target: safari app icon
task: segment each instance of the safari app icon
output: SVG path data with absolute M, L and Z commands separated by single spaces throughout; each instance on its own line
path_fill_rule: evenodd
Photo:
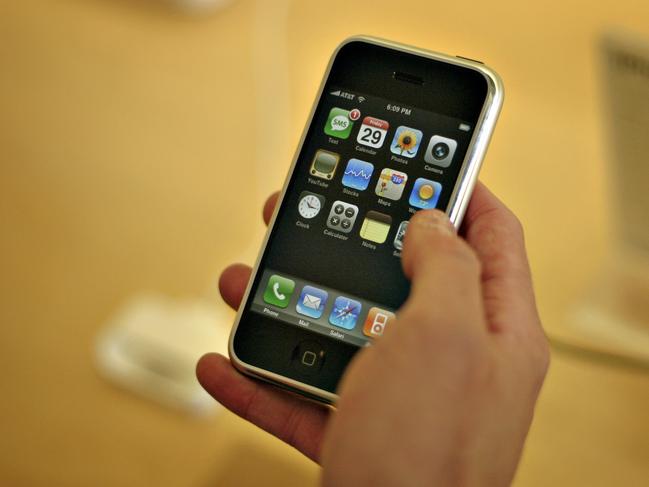
M 335 326 L 349 330 L 354 328 L 362 307 L 361 303 L 355 300 L 342 296 L 338 296 L 335 300 L 329 318 L 329 323 Z

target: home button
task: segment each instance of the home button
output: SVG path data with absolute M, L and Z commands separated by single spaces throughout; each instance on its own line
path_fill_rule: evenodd
M 325 352 L 322 346 L 318 342 L 311 340 L 306 340 L 299 343 L 293 350 L 291 357 L 291 365 L 304 373 L 312 373 L 320 370 L 324 362 L 325 356 Z
M 302 365 L 305 365 L 310 367 L 315 365 L 316 360 L 317 362 L 317 357 L 316 353 L 310 350 L 306 350 L 302 355 L 302 357 L 301 361 Z

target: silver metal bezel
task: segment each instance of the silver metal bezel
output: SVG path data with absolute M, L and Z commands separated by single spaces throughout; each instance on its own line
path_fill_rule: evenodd
M 232 364 L 241 372 L 267 382 L 274 383 L 329 404 L 335 404 L 339 396 L 332 393 L 246 363 L 237 357 L 232 344 L 257 273 L 280 207 L 283 201 L 300 153 L 334 61 L 341 48 L 354 41 L 361 41 L 399 51 L 418 55 L 427 58 L 446 62 L 478 71 L 486 78 L 488 90 L 483 108 L 477 123 L 458 177 L 458 181 L 450 198 L 447 213 L 454 226 L 458 229 L 466 210 L 483 160 L 503 102 L 504 94 L 503 83 L 495 71 L 478 62 L 424 50 L 368 36 L 353 36 L 339 44 L 330 59 L 316 96 L 284 183 L 242 300 L 229 338 L 228 351 Z

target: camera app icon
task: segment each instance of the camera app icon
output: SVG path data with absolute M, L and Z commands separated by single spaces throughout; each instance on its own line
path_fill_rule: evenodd
M 431 136 L 424 158 L 426 162 L 441 167 L 448 167 L 450 166 L 457 147 L 457 143 L 455 140 L 437 135 Z

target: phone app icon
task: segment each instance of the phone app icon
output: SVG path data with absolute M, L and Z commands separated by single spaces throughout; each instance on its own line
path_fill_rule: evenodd
M 340 159 L 339 153 L 338 154 L 324 150 L 318 150 L 313 158 L 310 170 L 310 174 L 317 177 L 330 180 L 333 178 L 335 172 Z
M 385 167 L 382 171 L 376 185 L 375 192 L 377 196 L 394 200 L 400 199 L 403 193 L 408 177 L 406 173 L 391 169 Z
M 325 203 L 325 198 L 319 194 L 303 191 L 299 196 L 298 211 L 300 216 L 306 219 L 311 219 L 318 215 Z
M 327 226 L 332 229 L 346 233 L 352 232 L 351 231 L 358 215 L 358 207 L 354 205 L 339 200 L 334 202 L 330 211 L 327 222 Z
M 373 164 L 357 159 L 350 159 L 347 164 L 342 180 L 342 185 L 361 191 L 365 190 L 368 186 L 374 168 Z
M 354 124 L 350 117 L 350 111 L 335 107 L 330 110 L 324 131 L 327 135 L 343 139 L 347 139 L 350 135 Z
M 374 211 L 369 211 L 366 215 L 361 228 L 360 233 L 361 237 L 367 240 L 375 242 L 380 244 L 384 243 L 389 232 L 392 219 L 389 215 Z
M 349 330 L 354 328 L 357 320 L 362 308 L 361 303 L 352 299 L 342 296 L 337 296 L 329 317 L 329 321 L 332 325 Z
M 372 307 L 369 312 L 364 324 L 363 332 L 366 336 L 373 337 L 381 336 L 390 322 L 395 319 L 395 314 L 385 310 L 376 307 Z
M 441 184 L 437 182 L 423 178 L 418 178 L 415 182 L 409 198 L 409 204 L 417 208 L 426 209 L 435 208 L 439 199 L 442 188 Z
M 424 156 L 425 162 L 436 165 L 440 167 L 449 167 L 451 163 L 458 144 L 455 140 L 437 135 L 433 135 L 430 140 Z
M 380 148 L 383 144 L 390 124 L 387 121 L 372 117 L 366 116 L 363 120 L 362 124 L 357 136 L 357 142 L 364 145 L 375 148 Z
M 407 221 L 402 221 L 399 226 L 395 237 L 393 242 L 394 246 L 397 250 L 403 250 L 403 241 L 405 237 L 406 230 L 409 222 Z
M 296 311 L 301 314 L 312 318 L 317 319 L 321 317 L 324 311 L 328 298 L 328 294 L 326 291 L 307 285 L 302 289 L 296 307 Z
M 391 152 L 397 155 L 409 158 L 413 158 L 417 153 L 423 136 L 422 132 L 416 129 L 405 126 L 399 126 L 395 134 L 390 147 L 391 148 Z
M 263 298 L 266 303 L 282 308 L 287 308 L 295 286 L 295 282 L 291 280 L 278 275 L 272 275 L 269 280 L 266 287 Z

